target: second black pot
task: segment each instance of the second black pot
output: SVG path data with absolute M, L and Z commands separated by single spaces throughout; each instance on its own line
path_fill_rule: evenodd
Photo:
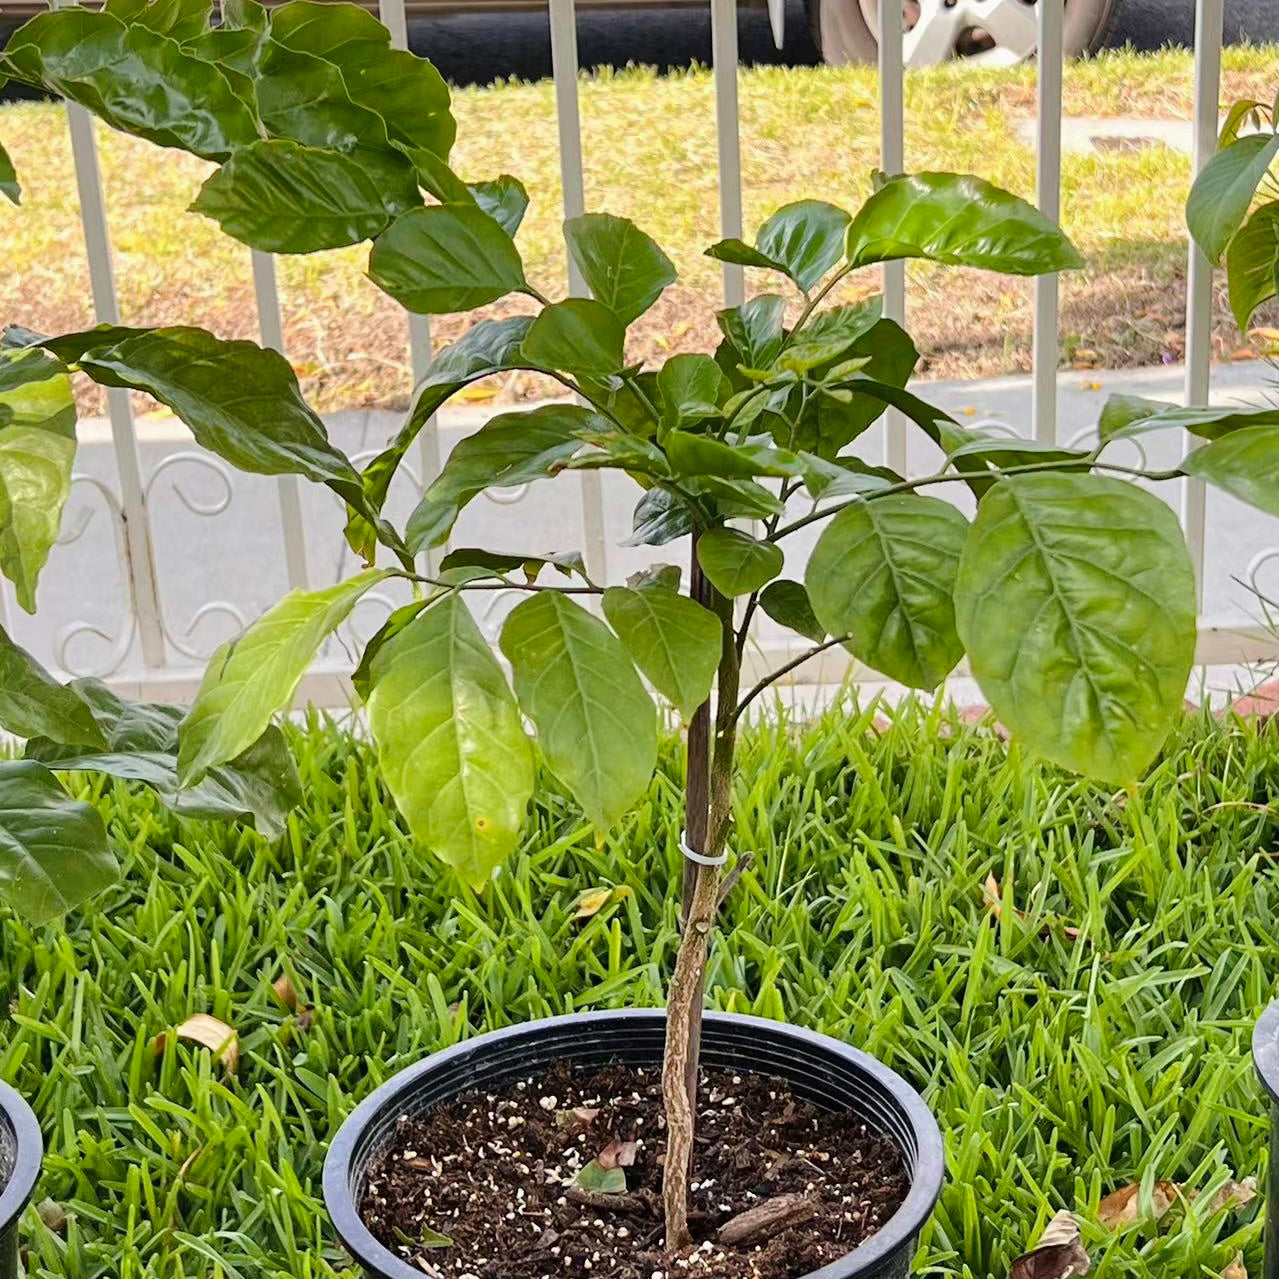
M 479 1090 L 491 1091 L 543 1072 L 563 1060 L 585 1069 L 616 1063 L 651 1069 L 661 1064 L 665 1039 L 665 1017 L 661 1009 L 581 1014 L 534 1022 L 487 1034 L 430 1057 L 395 1076 L 357 1108 L 332 1141 L 324 1168 L 324 1197 L 339 1237 L 370 1279 L 422 1279 L 421 1273 L 381 1245 L 363 1224 L 358 1211 L 370 1163 L 390 1141 L 400 1116 L 415 1117 L 462 1094 Z M 882 1229 L 853 1252 L 803 1279 L 907 1279 L 920 1230 L 934 1208 L 944 1176 L 942 1139 L 934 1118 L 913 1088 L 881 1063 L 839 1041 L 778 1022 L 726 1014 L 707 1014 L 703 1036 L 703 1061 L 707 1066 L 782 1078 L 801 1097 L 827 1111 L 858 1113 L 872 1130 L 893 1140 L 900 1150 L 912 1183 L 907 1199 Z
M 0 1279 L 16 1279 L 18 1272 L 18 1225 L 20 1216 L 30 1199 L 38 1179 L 43 1151 L 41 1134 L 35 1116 L 19 1095 L 0 1082 Z
M 1259 1076 L 1268 1098 L 1270 1110 L 1270 1150 L 1266 1200 L 1266 1253 L 1264 1279 L 1279 1279 L 1279 1003 L 1275 1003 L 1263 1016 L 1257 1026 L 1254 1038 L 1254 1059 Z

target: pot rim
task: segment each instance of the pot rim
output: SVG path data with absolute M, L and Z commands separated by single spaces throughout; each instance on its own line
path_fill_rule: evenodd
M 21 1214 L 32 1196 L 39 1176 L 43 1154 L 43 1142 L 39 1126 L 33 1113 L 23 1098 L 6 1084 L 0 1081 L 0 1123 L 6 1123 L 12 1129 L 15 1141 L 14 1164 L 8 1183 L 0 1189 L 0 1232 L 9 1229 Z
M 490 1043 L 537 1036 L 561 1026 L 646 1018 L 665 1020 L 665 1010 L 658 1008 L 579 1013 L 521 1023 L 466 1040 L 409 1066 L 379 1087 L 351 1113 L 330 1143 L 323 1170 L 323 1197 L 339 1238 L 360 1265 L 375 1268 L 391 1279 L 421 1279 L 421 1274 L 382 1245 L 364 1225 L 349 1189 L 348 1172 L 355 1149 L 366 1127 L 384 1111 L 393 1098 L 410 1088 L 420 1077 L 475 1049 L 481 1039 Z M 910 1083 L 873 1057 L 832 1037 L 771 1019 L 707 1011 L 705 1021 L 748 1028 L 763 1027 L 837 1053 L 886 1089 L 904 1110 L 918 1147 L 909 1193 L 899 1208 L 877 1233 L 842 1258 L 801 1279 L 851 1279 L 872 1272 L 875 1265 L 917 1233 L 929 1217 L 941 1193 L 945 1173 L 943 1140 L 936 1119 Z
M 1271 1005 L 1258 1022 L 1254 1033 L 1253 1046 L 1254 1061 L 1263 1085 L 1273 1102 L 1279 1105 L 1279 1000 Z

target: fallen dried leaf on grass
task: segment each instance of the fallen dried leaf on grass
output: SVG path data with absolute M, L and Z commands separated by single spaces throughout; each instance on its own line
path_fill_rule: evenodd
M 632 889 L 626 885 L 589 889 L 579 897 L 574 916 L 575 920 L 586 920 L 599 913 L 604 907 L 624 900 L 632 895 Z
M 37 1203 L 37 1212 L 44 1226 L 54 1233 L 61 1234 L 65 1230 L 68 1218 L 68 1214 L 63 1206 L 51 1198 L 46 1198 Z
M 272 989 L 279 1002 L 287 1009 L 294 1012 L 298 1011 L 301 1004 L 300 998 L 288 975 L 284 973 L 273 984 Z
M 1209 1203 L 1208 1212 L 1212 1214 L 1227 1210 L 1232 1210 L 1245 1206 L 1257 1198 L 1257 1181 L 1255 1177 L 1249 1177 L 1239 1181 L 1229 1181 L 1215 1193 Z M 1193 1201 L 1198 1197 L 1196 1192 L 1186 1192 L 1188 1200 Z
M 1014 1260 L 1009 1273 L 1009 1279 L 1069 1279 L 1087 1274 L 1091 1267 L 1091 1260 L 1082 1245 L 1079 1221 L 1069 1212 L 1061 1211 L 1049 1222 L 1035 1248 Z
M 1098 1218 L 1101 1225 L 1113 1231 L 1124 1229 L 1136 1224 L 1142 1217 L 1140 1184 L 1130 1184 L 1105 1197 L 1099 1205 Z M 1152 1190 L 1150 1209 L 1152 1218 L 1157 1221 L 1164 1215 L 1181 1194 L 1177 1184 L 1167 1181 L 1156 1182 Z
M 1234 1260 L 1222 1273 L 1222 1279 L 1248 1279 L 1248 1274 L 1242 1256 Z
M 239 1052 L 238 1038 L 235 1030 L 225 1023 L 207 1014 L 194 1014 L 175 1029 L 177 1037 L 203 1046 L 210 1050 L 229 1072 L 234 1072 L 238 1064 Z M 161 1054 L 166 1048 L 166 1036 L 162 1034 L 156 1040 L 156 1051 Z

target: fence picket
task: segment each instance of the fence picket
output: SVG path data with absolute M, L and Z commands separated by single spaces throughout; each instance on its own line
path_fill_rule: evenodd
M 1041 0 L 1038 6 L 1039 27 L 1037 139 L 1037 200 L 1040 211 L 1053 221 L 1059 221 L 1061 209 L 1064 36 L 1064 0 Z M 1032 414 L 1035 438 L 1043 443 L 1055 443 L 1058 413 L 1057 379 L 1060 356 L 1060 277 L 1052 275 L 1037 277 L 1034 284 L 1033 377 Z

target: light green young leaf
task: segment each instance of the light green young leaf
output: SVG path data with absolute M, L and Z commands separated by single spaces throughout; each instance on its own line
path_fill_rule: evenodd
M 664 289 L 675 281 L 677 274 L 671 261 L 655 242 L 628 219 L 598 212 L 567 220 L 564 229 L 569 249 L 595 299 L 610 310 L 627 327 L 654 304 Z
M 583 445 L 583 438 L 607 425 L 590 410 L 571 404 L 550 404 L 528 411 L 499 414 L 453 448 L 440 472 L 408 520 L 407 543 L 414 554 L 425 548 L 440 545 L 446 540 L 460 512 L 477 495 L 488 487 L 514 487 L 555 474 Z
M 1211 262 L 1218 262 L 1242 225 L 1260 185 L 1270 167 L 1279 156 L 1279 134 L 1257 134 L 1240 139 L 1213 156 L 1194 183 L 1186 208 L 1186 217 L 1191 234 Z
M 454 592 L 422 611 L 380 649 L 369 668 L 368 718 L 387 785 L 415 836 L 475 887 L 481 887 L 516 847 L 535 782 L 533 751 L 504 675 L 460 594 Z
M 236 759 L 265 733 L 276 711 L 290 703 L 295 689 L 325 641 L 345 619 L 362 596 L 389 575 L 385 571 L 371 570 L 321 591 L 292 591 L 237 638 L 221 646 L 211 657 L 195 701 L 180 726 L 178 763 L 180 784 L 187 787 L 200 781 L 211 767 Z
M 1231 304 L 1239 329 L 1246 332 L 1256 309 L 1279 294 L 1279 200 L 1264 205 L 1256 210 L 1228 246 L 1226 260 Z
M 942 500 L 914 494 L 900 494 L 852 504 L 836 514 L 823 533 L 810 557 L 805 580 L 816 618 L 829 634 L 850 636 L 846 646 L 859 661 L 909 687 L 933 690 L 944 680 L 964 654 L 956 629 L 953 595 L 958 563 L 968 532 L 968 523 L 954 506 Z
M 213 9 L 212 0 L 106 0 L 105 10 L 129 24 L 135 24 L 161 35 L 166 35 L 180 43 L 196 38 L 208 28 Z
M 955 595 L 957 624 L 975 677 L 999 720 L 1045 759 L 1110 784 L 1133 784 L 1153 759 L 1182 707 L 1197 640 L 1195 576 L 1176 515 L 1162 500 L 1130 483 L 1098 475 L 1044 475 L 1006 477 L 983 499 L 961 559 Z
M 625 328 L 615 313 L 596 300 L 572 298 L 544 307 L 533 323 L 522 346 L 522 356 L 529 365 L 586 378 L 605 378 L 620 371 L 624 363 Z
M 500 644 L 513 669 L 516 695 L 522 712 L 533 722 L 549 768 L 570 790 L 598 831 L 607 831 L 640 799 L 650 782 L 657 758 L 657 712 L 624 647 L 606 626 L 570 598 L 556 592 L 540 592 L 520 604 L 507 616 Z
M 28 653 L 14 642 L 4 630 L 0 628 L 0 727 L 21 738 L 45 736 L 61 743 L 98 748 L 105 747 L 106 741 L 88 706 L 72 688 L 60 684 Z
M 922 173 L 890 179 L 873 194 L 848 227 L 847 254 L 849 263 L 855 267 L 908 258 L 923 258 L 952 265 L 975 267 L 1015 275 L 1040 275 L 1083 267 L 1083 260 L 1060 229 L 1025 201 L 975 176 L 943 173 Z
M 663 422 L 669 428 L 683 422 L 693 422 L 716 416 L 730 389 L 724 374 L 714 360 L 703 354 L 680 354 L 667 359 L 657 375 Z
M 606 589 L 602 602 L 605 616 L 637 667 L 656 689 L 671 702 L 687 722 L 710 695 L 722 650 L 722 627 L 718 617 L 691 599 L 659 584 Z
M 423 314 L 441 314 L 472 310 L 526 287 L 522 261 L 510 237 L 494 219 L 475 205 L 445 204 L 405 211 L 374 243 L 368 268 L 373 282 L 411 312 Z
M 399 214 L 422 203 L 410 162 L 389 152 L 376 163 L 376 154 L 366 150 L 357 157 L 280 138 L 246 144 L 206 180 L 190 209 L 213 218 L 229 236 L 263 252 L 302 254 L 356 244 L 380 235 Z
M 707 531 L 697 540 L 697 555 L 700 566 L 708 579 L 721 594 L 731 597 L 749 594 L 760 589 L 780 573 L 784 563 L 783 551 L 775 543 L 756 540 L 740 530 L 726 527 L 716 527 Z
M 1235 431 L 1191 452 L 1181 466 L 1186 473 L 1200 477 L 1241 501 L 1272 514 L 1279 514 L 1279 426 L 1265 425 Z
M 66 367 L 59 361 L 31 349 L 0 353 L 0 570 L 13 583 L 20 606 L 34 614 L 38 579 L 58 535 L 63 508 L 69 495 L 76 448 L 74 400 Z
M 802 584 L 796 581 L 780 579 L 768 584 L 760 594 L 759 603 L 765 615 L 782 626 L 816 643 L 822 643 L 827 637 L 828 632 L 815 615 L 808 592 Z
M 49 770 L 35 761 L 0 760 L 0 897 L 36 926 L 48 923 L 110 886 L 119 876 L 118 864 L 109 847 L 103 821 L 94 807 L 70 798 Z
M 598 1159 L 594 1159 L 583 1166 L 574 1178 L 574 1184 L 582 1189 L 599 1194 L 624 1194 L 627 1189 L 627 1181 L 624 1168 L 617 1166 L 606 1168 Z

